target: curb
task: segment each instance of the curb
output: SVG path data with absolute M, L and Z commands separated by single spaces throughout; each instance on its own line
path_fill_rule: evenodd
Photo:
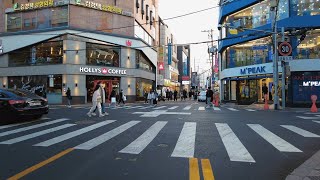
M 306 161 L 292 172 L 292 173 L 287 176 L 285 180 L 319 180 L 320 178 L 320 149 L 318 152 L 314 154 L 311 158 Z

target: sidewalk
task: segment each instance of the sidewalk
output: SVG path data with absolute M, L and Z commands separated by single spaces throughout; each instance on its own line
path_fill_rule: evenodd
M 240 105 L 233 103 L 225 103 L 220 106 L 226 107 L 230 107 L 242 109 L 251 109 L 260 110 L 264 110 L 264 104 L 258 104 L 244 105 Z M 300 108 L 286 107 L 284 111 L 287 112 L 310 112 L 310 108 Z M 274 105 L 272 104 L 268 104 L 269 106 L 269 110 L 275 111 L 274 110 Z M 283 111 L 281 106 L 280 105 L 280 110 L 278 111 Z
M 290 174 L 286 177 L 286 180 L 319 180 L 320 178 L 320 151 L 319 151 L 310 158 L 297 168 Z

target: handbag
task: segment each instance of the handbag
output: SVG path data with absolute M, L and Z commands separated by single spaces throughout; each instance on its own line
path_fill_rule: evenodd
M 127 99 L 125 95 L 123 95 L 123 101 L 126 101 Z

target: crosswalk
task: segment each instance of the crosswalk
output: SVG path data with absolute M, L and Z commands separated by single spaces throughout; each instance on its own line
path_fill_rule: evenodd
M 164 134 L 166 128 L 175 128 L 178 136 L 169 137 L 175 141 L 169 146 L 170 152 L 169 157 L 188 158 L 196 157 L 196 150 L 202 146 L 196 142 L 198 127 L 201 126 L 201 122 L 183 122 L 183 126 L 178 126 L 167 121 L 157 121 L 147 126 L 146 130 L 136 132 L 132 130 L 133 128 L 139 129 L 144 122 L 133 120 L 124 122 L 116 120 L 107 120 L 95 123 L 86 127 L 79 127 L 75 124 L 69 122 L 72 120 L 65 118 L 43 121 L 39 121 L 2 126 L 0 132 L 0 148 L 4 146 L 17 144 L 23 142 L 32 146 L 40 148 L 49 148 L 52 146 L 57 146 L 62 142 L 68 143 L 72 139 L 76 139 L 79 144 L 74 146 L 74 149 L 88 151 L 108 142 L 112 138 L 119 137 L 123 134 L 128 133 L 132 136 L 134 132 L 138 133 L 136 138 L 116 151 L 119 153 L 126 154 L 140 154 L 144 152 L 160 134 Z M 299 153 L 303 152 L 302 146 L 297 147 L 301 141 L 295 140 L 297 136 L 304 138 L 320 138 L 320 134 L 294 125 L 273 125 L 283 130 L 281 134 L 285 133 L 293 137 L 289 143 L 285 137 L 280 137 L 279 132 L 275 132 L 270 126 L 266 127 L 260 124 L 247 124 L 243 128 L 247 128 L 243 132 L 250 131 L 255 134 L 256 138 L 267 143 L 271 147 L 283 153 Z M 248 135 L 239 133 L 239 131 L 234 131 L 234 127 L 227 123 L 212 123 L 211 127 L 212 131 L 217 131 L 220 136 L 208 136 L 208 142 L 213 142 L 216 138 L 220 138 L 225 151 L 231 161 L 236 162 L 255 163 L 257 154 L 252 155 L 250 152 L 250 147 L 247 147 L 248 142 L 243 143 L 248 137 Z M 92 139 L 82 141 L 84 135 L 90 132 L 96 135 Z M 320 121 L 310 121 L 316 126 L 320 129 Z M 112 125 L 112 130 L 101 127 Z M 55 135 L 55 133 L 64 130 L 64 134 Z
M 107 111 L 118 110 L 122 110 L 120 109 L 127 110 L 156 110 L 183 111 L 195 111 L 193 110 L 200 111 L 209 111 L 226 112 L 224 111 L 233 112 L 244 112 L 242 111 L 249 112 L 256 112 L 261 110 L 256 109 L 252 109 L 244 108 L 240 109 L 228 107 L 217 107 L 213 106 L 211 107 L 204 105 L 198 105 L 192 104 L 190 105 L 172 105 L 174 106 L 168 105 L 161 105 L 157 106 L 149 105 L 134 105 L 114 106 L 109 106 L 105 107 Z M 82 106 L 80 107 L 75 107 L 73 108 L 77 110 L 82 109 L 86 109 L 86 110 L 90 109 L 90 107 Z M 58 108 L 54 108 L 52 109 L 56 109 Z

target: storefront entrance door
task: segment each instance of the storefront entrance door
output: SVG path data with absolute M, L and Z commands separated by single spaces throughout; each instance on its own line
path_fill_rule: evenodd
M 116 93 L 117 95 L 119 92 L 119 80 L 94 80 L 94 88 L 98 82 L 106 84 L 105 85 L 106 101 L 107 102 L 109 103 L 111 99 L 110 96 L 113 89 Z

